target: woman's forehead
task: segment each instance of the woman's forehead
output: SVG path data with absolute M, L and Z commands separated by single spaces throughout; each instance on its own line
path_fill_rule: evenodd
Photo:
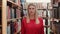
M 33 5 L 29 6 L 29 8 L 35 8 L 35 6 L 31 6 Z

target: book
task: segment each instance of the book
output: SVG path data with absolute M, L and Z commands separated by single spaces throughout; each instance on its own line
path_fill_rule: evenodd
M 20 18 L 20 10 L 18 9 L 16 9 L 16 17 L 19 18 Z
M 20 2 L 22 1 L 18 0 L 15 0 L 16 4 L 20 6 L 21 3 Z
M 43 13 L 43 17 L 46 17 L 47 13 L 46 15 L 46 9 Z
M 18 5 L 20 6 L 21 3 L 20 2 L 22 1 L 18 0 Z
M 19 18 L 17 22 L 18 23 L 18 27 L 17 31 L 20 31 L 21 29 L 21 20 Z
M 11 34 L 14 34 L 14 29 L 15 31 L 14 26 L 14 22 L 12 21 L 10 21 L 10 24 Z
M 7 29 L 7 34 L 10 34 L 11 33 L 10 24 L 8 24 Z
M 25 16 L 27 16 L 27 12 L 28 14 L 27 10 L 23 10 L 24 17 Z
M 14 18 L 16 18 L 16 8 L 14 8 Z
M 37 16 L 43 17 L 43 13 L 42 15 L 43 11 L 44 10 L 38 10 L 37 14 L 39 15 Z
M 9 6 L 7 6 L 7 12 L 6 16 L 7 14 L 7 19 L 17 18 L 16 17 L 16 9 Z
M 20 12 L 22 18 L 24 16 L 23 9 L 23 5 L 21 3 L 21 14 Z
M 8 33 L 12 34 L 17 33 L 18 29 L 18 25 L 17 21 L 10 21 L 10 26 L 8 28 Z M 9 30 L 10 30 L 10 31 L 9 32 Z
M 48 9 L 52 9 L 52 4 L 50 3 L 48 3 Z
M 59 20 L 60 18 L 60 2 L 58 3 L 59 13 Z
M 11 10 L 10 12 L 10 8 L 11 7 L 7 6 L 7 19 L 11 19 L 11 13 L 10 15 Z
M 23 3 L 24 3 L 25 0 L 20 0 L 22 4 Z
M 14 8 L 12 8 L 12 18 L 14 18 Z
M 52 17 L 52 11 L 48 10 L 48 16 L 49 18 Z
M 16 18 L 16 9 L 12 8 L 11 9 L 11 18 Z
M 54 8 L 54 18 L 58 19 L 59 17 L 59 13 L 58 8 Z
M 14 26 L 14 33 L 17 33 L 18 31 L 18 25 L 17 20 L 13 22 L 15 23 L 13 24 Z

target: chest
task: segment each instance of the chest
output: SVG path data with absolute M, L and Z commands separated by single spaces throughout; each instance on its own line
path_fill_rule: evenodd
M 31 22 L 25 24 L 25 28 L 28 29 L 40 29 L 41 27 L 41 21 L 39 24 L 35 24 L 37 23 L 33 20 L 29 21 Z

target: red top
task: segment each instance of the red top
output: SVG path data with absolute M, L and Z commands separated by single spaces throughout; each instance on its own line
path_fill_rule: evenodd
M 30 19 L 30 23 L 26 23 L 26 19 L 25 17 L 22 21 L 22 27 L 21 34 L 44 34 L 44 30 L 43 23 L 43 19 L 42 18 L 38 18 L 40 23 L 38 24 L 36 24 L 34 19 Z

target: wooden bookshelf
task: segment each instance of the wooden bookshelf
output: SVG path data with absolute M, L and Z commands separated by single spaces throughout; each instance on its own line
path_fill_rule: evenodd
M 7 21 L 6 16 L 6 12 L 7 0 L 2 0 L 2 34 L 7 34 L 6 27 L 7 29 Z
M 19 11 L 21 7 L 20 4 L 22 3 L 18 4 L 12 1 L 8 0 L 0 0 L 0 6 L 2 10 L 2 25 L 0 25 L 1 28 L 2 26 L 2 34 L 7 34 L 7 29 L 8 21 L 12 21 L 11 20 L 13 21 L 19 19 L 21 19 L 21 17 L 18 18 L 17 16 L 17 18 L 7 19 L 7 5 L 13 7 L 11 8 L 16 7 L 16 10 L 18 7 Z M 17 34 L 19 31 L 16 33 L 14 34 Z
M 0 25 L 1 28 L 2 26 L 2 34 L 7 34 L 7 29 L 6 31 L 7 26 L 7 22 L 13 20 L 13 21 L 19 19 L 21 19 L 21 17 L 17 18 L 7 19 L 6 12 L 7 8 L 6 10 L 7 4 L 8 4 L 14 7 L 16 7 L 20 9 L 21 7 L 21 6 L 14 2 L 9 0 L 1 0 L 0 3 L 0 7 L 2 7 L 2 25 Z M 60 19 L 56 19 L 51 17 L 41 17 L 45 19 L 49 19 L 52 21 L 58 21 L 56 20 L 60 21 Z M 47 28 L 51 26 L 44 25 L 46 26 L 43 27 L 47 27 Z M 37 9 L 40 10 L 47 10 L 45 9 Z M 19 31 L 16 33 L 14 34 L 17 34 L 19 32 L 21 32 Z M 26 10 L 26 9 L 25 8 L 25 10 Z M 49 10 L 49 9 L 48 8 L 48 10 Z M 52 10 L 52 9 L 51 8 L 51 10 Z M 52 19 L 53 20 L 51 20 L 51 19 Z

